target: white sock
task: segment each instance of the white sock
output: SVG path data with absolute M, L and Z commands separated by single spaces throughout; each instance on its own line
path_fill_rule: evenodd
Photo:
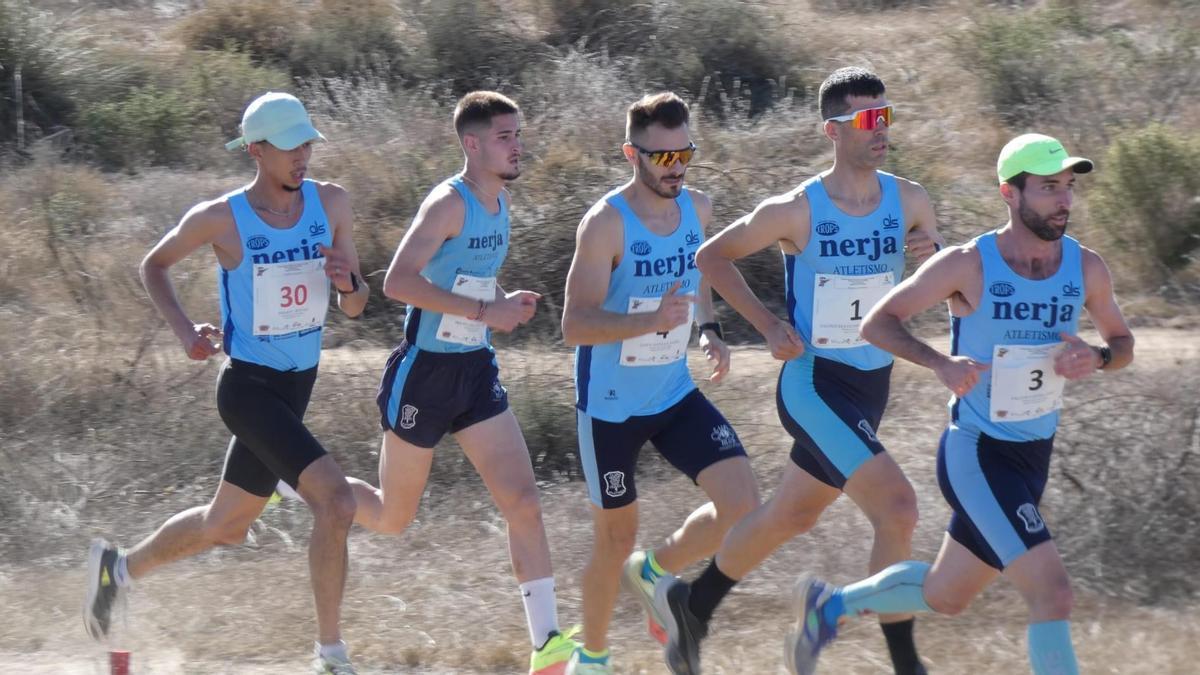
M 319 657 L 326 658 L 336 657 L 339 660 L 348 660 L 348 652 L 347 645 L 344 640 L 340 640 L 331 644 L 317 643 L 317 652 Z
M 128 571 L 127 564 L 127 557 L 123 554 L 119 554 L 114 567 L 114 580 L 118 588 L 131 588 L 133 584 L 133 580 Z
M 535 649 L 542 647 L 546 642 L 552 632 L 558 631 L 557 607 L 554 580 L 552 576 L 520 584 L 530 635 L 531 641 Z

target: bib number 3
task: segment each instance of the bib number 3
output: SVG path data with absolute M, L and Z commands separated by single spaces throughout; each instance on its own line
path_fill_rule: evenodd
M 1054 373 L 1054 358 L 1064 347 L 1064 343 L 1050 343 L 1041 345 L 998 345 L 994 347 L 991 371 L 991 386 L 990 419 L 994 422 L 1014 422 L 1034 419 L 1061 409 L 1066 379 Z

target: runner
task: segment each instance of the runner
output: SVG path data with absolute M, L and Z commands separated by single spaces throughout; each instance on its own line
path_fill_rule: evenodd
M 527 447 L 500 380 L 489 331 L 509 332 L 533 318 L 539 294 L 524 289 L 506 293 L 495 281 L 509 248 L 509 197 L 504 184 L 519 177 L 522 146 L 519 108 L 512 100 L 496 92 L 476 91 L 461 98 L 454 112 L 454 125 L 466 159 L 462 172 L 437 185 L 425 200 L 392 259 L 384 284 L 384 294 L 409 306 L 403 338 L 386 363 L 378 397 L 383 432 L 378 488 L 351 478 L 358 506 L 355 522 L 374 531 L 399 535 L 413 520 L 429 476 L 435 446 L 446 433 L 452 434 L 476 469 L 508 525 L 510 557 L 523 599 L 533 648 L 530 671 L 539 675 L 561 674 L 577 643 L 559 631 L 554 579 L 538 493 Z
M 794 673 L 813 673 L 819 651 L 835 637 L 840 618 L 858 613 L 934 611 L 956 615 L 1001 573 L 1014 584 L 1029 606 L 1028 647 L 1032 671 L 1037 675 L 1072 675 L 1079 672 L 1070 636 L 1071 589 L 1065 566 L 1038 508 L 1046 483 L 1065 382 L 1126 366 L 1132 361 L 1134 340 L 1114 297 L 1110 272 L 1101 257 L 1066 234 L 1076 175 L 1092 171 L 1092 161 L 1070 156 L 1056 139 L 1029 133 L 1007 143 L 998 160 L 999 191 L 1010 212 L 1007 224 L 964 245 L 944 250 L 885 298 L 865 320 L 862 334 L 876 346 L 932 370 L 951 392 L 949 426 L 942 436 L 938 453 L 938 483 L 954 514 L 934 565 L 907 560 L 865 580 L 838 589 L 815 579 L 803 579 L 796 585 L 798 620 L 788 636 L 787 653 Z M 903 328 L 903 320 L 946 300 L 951 312 L 951 354 L 945 356 Z M 1105 346 L 1092 347 L 1077 335 L 1079 313 L 1085 307 Z
M 314 514 L 309 560 L 317 617 L 316 673 L 353 674 L 339 626 L 340 608 L 347 571 L 346 537 L 355 511 L 354 497 L 339 466 L 304 426 L 303 420 L 317 372 L 331 283 L 342 311 L 353 318 L 361 313 L 368 297 L 353 241 L 353 216 L 348 193 L 337 185 L 306 179 L 313 143 L 324 137 L 313 127 L 303 104 L 292 95 L 270 92 L 251 102 L 242 119 L 242 136 L 226 145 L 229 150 L 244 148 L 257 164 L 257 175 L 250 185 L 197 205 L 144 257 L 140 275 L 153 302 L 179 339 L 189 358 L 203 361 L 223 350 L 228 357 L 217 379 L 217 406 L 232 435 L 220 484 L 211 503 L 178 513 L 128 552 L 100 539 L 93 543 L 89 557 L 89 585 L 84 611 L 85 626 L 95 639 L 105 639 L 111 626 L 113 607 L 137 579 L 170 562 L 193 556 L 214 546 L 240 544 L 281 480 L 299 492 Z M 167 273 L 170 268 L 203 246 L 211 246 L 217 257 L 222 327 L 192 323 L 178 301 Z
M 575 374 L 580 455 L 592 505 L 595 540 L 583 582 L 584 644 L 575 654 L 567 671 L 579 675 L 612 673 L 607 633 L 620 582 L 640 599 L 653 628 L 661 623 L 653 609 L 653 587 L 658 578 L 712 554 L 731 525 L 759 504 L 757 489 L 743 446 L 727 421 L 697 389 L 690 376 L 686 359 L 693 314 L 700 323 L 700 345 L 713 367 L 711 380 L 718 383 L 729 370 L 729 353 L 713 315 L 711 291 L 693 262 L 713 210 L 708 196 L 683 184 L 687 167 L 696 150 L 688 131 L 689 107 L 676 94 L 664 93 L 646 97 L 629 107 L 624 155 L 633 168 L 633 178 L 598 201 L 582 220 L 566 288 L 563 330 L 566 343 L 577 346 Z M 640 449 L 648 440 L 672 465 L 699 485 L 711 501 L 697 509 L 666 543 L 651 552 L 634 552 L 638 522 L 635 468 Z
M 921 261 L 942 244 L 930 199 L 921 185 L 878 170 L 886 158 L 893 111 L 880 78 L 861 67 L 835 70 L 821 85 L 818 95 L 824 133 L 834 145 L 834 166 L 781 196 L 769 198 L 704 245 L 696 260 L 715 289 L 765 337 L 774 357 L 783 361 L 776 397 L 781 420 L 795 441 L 778 489 L 764 505 L 734 527 L 711 563 L 691 585 L 674 579 L 660 585 L 659 611 L 669 624 L 668 661 L 682 666 L 675 673 L 699 673 L 700 645 L 717 605 L 733 587 L 783 543 L 813 527 L 824 510 L 844 492 L 858 505 L 874 527 L 874 543 L 868 567 L 873 573 L 910 556 L 917 511 L 914 489 L 876 435 L 887 402 L 892 356 L 866 343 L 857 332 L 862 318 L 902 277 L 906 253 Z M 778 319 L 752 292 L 732 262 L 776 244 L 783 252 L 788 320 Z M 900 613 L 879 616 L 896 674 L 924 674 L 914 643 L 912 615 Z

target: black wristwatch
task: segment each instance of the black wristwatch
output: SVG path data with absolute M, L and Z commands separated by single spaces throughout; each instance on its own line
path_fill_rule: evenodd
M 1111 349 L 1107 346 L 1101 346 L 1099 349 L 1099 354 L 1102 361 L 1098 369 L 1104 369 L 1109 365 L 1112 359 L 1112 354 Z
M 348 295 L 353 294 L 358 292 L 359 288 L 359 282 L 357 277 L 354 272 L 350 272 L 349 275 L 352 285 L 351 291 L 343 291 L 335 286 L 334 286 L 339 294 Z
M 720 340 L 724 340 L 723 332 L 720 323 L 713 321 L 715 322 L 706 322 L 699 325 L 697 330 L 701 333 L 706 330 L 712 330 Z

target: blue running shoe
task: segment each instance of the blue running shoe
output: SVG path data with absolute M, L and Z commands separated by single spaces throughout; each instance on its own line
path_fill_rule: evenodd
M 837 626 L 836 621 L 831 625 L 824 616 L 824 607 L 833 595 L 837 588 L 822 582 L 809 574 L 796 581 L 793 592 L 793 600 L 797 618 L 795 622 L 789 629 L 785 638 L 785 662 L 790 673 L 797 675 L 812 675 L 815 671 L 819 653 L 837 637 Z

